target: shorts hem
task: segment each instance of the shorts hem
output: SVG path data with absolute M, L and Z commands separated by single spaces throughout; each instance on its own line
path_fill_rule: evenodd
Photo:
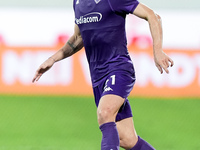
M 133 115 L 132 114 L 122 117 L 116 117 L 116 120 L 115 121 L 117 122 L 122 120 L 125 119 L 133 117 Z

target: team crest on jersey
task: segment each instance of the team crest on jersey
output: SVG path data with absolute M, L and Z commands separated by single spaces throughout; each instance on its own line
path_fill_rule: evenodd
M 94 0 L 97 5 L 101 0 Z

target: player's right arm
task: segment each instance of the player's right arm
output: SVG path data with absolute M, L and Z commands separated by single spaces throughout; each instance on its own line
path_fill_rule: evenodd
M 69 57 L 77 52 L 83 48 L 83 42 L 79 28 L 75 23 L 74 32 L 74 33 L 70 38 L 66 44 L 53 55 L 47 59 L 44 63 L 42 63 L 36 72 L 36 73 L 33 79 L 32 78 L 32 82 L 38 81 L 43 74 L 44 73 L 52 67 L 55 62 L 59 61 L 68 57 Z

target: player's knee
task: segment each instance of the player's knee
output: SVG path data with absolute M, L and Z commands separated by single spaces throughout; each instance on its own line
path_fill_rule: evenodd
M 120 138 L 120 147 L 124 148 L 125 149 L 130 149 L 135 146 L 136 142 L 137 144 L 137 139 L 133 138 L 135 137 L 129 136 L 128 137 Z
M 103 108 L 102 110 L 102 108 L 98 108 L 97 111 L 97 116 L 99 125 L 100 125 L 104 123 L 114 121 L 114 116 L 111 110 L 112 109 L 107 108 Z

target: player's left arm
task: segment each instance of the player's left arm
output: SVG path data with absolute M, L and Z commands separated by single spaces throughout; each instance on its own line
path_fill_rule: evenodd
M 153 40 L 153 51 L 155 64 L 158 69 L 161 73 L 162 75 L 164 69 L 166 73 L 169 73 L 168 67 L 170 66 L 172 67 L 174 63 L 172 59 L 164 53 L 162 47 L 163 41 L 163 37 L 162 24 L 161 17 L 157 14 L 151 9 L 143 4 L 139 3 L 135 10 L 134 9 L 133 14 L 140 18 L 144 19 L 147 21 L 148 21 L 151 33 Z

